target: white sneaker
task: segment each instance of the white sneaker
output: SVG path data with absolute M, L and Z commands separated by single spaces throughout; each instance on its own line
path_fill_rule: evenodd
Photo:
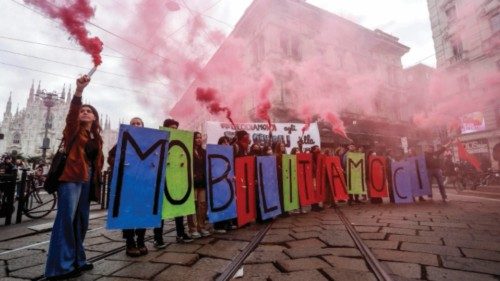
M 201 234 L 199 232 L 195 231 L 193 232 L 190 233 L 190 234 L 193 239 L 196 239 L 201 237 Z
M 201 236 L 204 237 L 209 236 L 212 234 L 207 230 L 204 229 L 200 231 Z
M 214 233 L 220 234 L 224 234 L 228 232 L 224 229 L 214 229 Z

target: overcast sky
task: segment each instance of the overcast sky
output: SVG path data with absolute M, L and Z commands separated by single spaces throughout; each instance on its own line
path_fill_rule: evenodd
M 14 113 L 18 104 L 24 109 L 32 79 L 37 84 L 38 80 L 42 80 L 42 89 L 60 92 L 64 84 L 74 86 L 74 81 L 77 76 L 87 72 L 92 66 L 89 55 L 79 51 L 79 47 L 72 41 L 68 39 L 68 34 L 62 30 L 59 24 L 22 6 L 22 0 L 0 0 L 0 115 L 2 117 L 10 91 L 12 94 Z M 420 62 L 435 67 L 434 50 L 426 0 L 307 0 L 308 3 L 337 14 L 372 30 L 378 28 L 401 39 L 399 41 L 412 49 L 402 59 L 403 66 L 407 67 Z M 148 84 L 140 86 L 132 80 L 128 79 L 124 68 L 120 50 L 126 43 L 101 30 L 88 26 L 92 34 L 100 37 L 104 43 L 103 63 L 85 94 L 85 99 L 96 107 L 103 114 L 110 115 L 112 122 L 112 126 L 116 129 L 119 118 L 127 120 L 136 115 L 143 116 L 148 127 L 156 127 L 166 116 L 153 116 L 146 106 L 142 106 L 135 102 L 134 95 L 148 95 L 162 91 L 162 97 L 174 102 L 175 98 L 162 83 L 169 81 L 152 81 Z M 205 21 L 228 34 L 245 10 L 250 4 L 252 0 L 206 0 L 206 7 L 218 3 L 206 13 Z M 126 20 L 127 15 L 133 15 L 136 0 L 93 0 L 91 4 L 96 6 L 96 16 L 93 22 L 111 31 L 116 24 Z M 25 42 L 19 40 L 35 42 L 63 47 L 59 48 Z M 117 17 L 115 10 L 120 10 L 120 17 Z M 50 62 L 45 60 L 52 60 L 62 63 Z

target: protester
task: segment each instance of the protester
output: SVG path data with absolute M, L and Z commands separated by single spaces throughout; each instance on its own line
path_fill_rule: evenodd
M 319 159 L 321 156 L 321 151 L 318 145 L 311 146 L 312 162 L 313 187 L 316 193 L 320 187 L 320 182 L 318 182 L 322 179 L 317 178 L 317 170 L 321 168 L 318 164 L 322 163 L 318 163 Z M 311 211 L 318 212 L 322 211 L 325 209 L 318 203 L 316 203 L 311 205 Z
M 3 174 L 11 174 L 15 173 L 15 166 L 12 162 L 12 158 L 10 155 L 6 155 L 3 160 L 3 161 L 0 165 L 0 169 Z
M 126 240 L 126 255 L 132 257 L 136 257 L 148 254 L 148 250 L 145 244 L 145 237 L 146 229 L 141 228 L 139 229 L 123 229 L 123 236 Z M 114 162 L 115 162 L 117 144 L 109 151 L 108 155 L 107 162 L 111 171 L 113 171 Z M 144 124 L 141 118 L 135 117 L 130 120 L 129 124 L 136 127 L 144 127 Z M 110 180 L 112 176 L 110 173 Z
M 432 187 L 432 179 L 435 178 L 437 182 L 443 202 L 446 202 L 447 198 L 444 182 L 442 167 L 440 156 L 445 152 L 450 143 L 444 145 L 440 150 L 435 151 L 433 146 L 428 146 L 425 155 L 426 164 L 429 178 L 429 181 Z
M 202 146 L 203 141 L 201 132 L 194 132 L 193 162 L 194 187 L 196 214 L 187 216 L 189 230 L 192 238 L 199 238 L 202 236 L 209 236 L 211 233 L 207 230 L 205 222 L 206 222 L 207 205 L 206 198 L 206 150 Z
M 282 215 L 284 216 L 288 216 L 288 214 L 284 209 L 283 187 L 283 179 L 282 168 L 283 154 L 286 154 L 285 144 L 282 142 L 276 142 L 273 149 L 274 154 L 276 157 L 277 176 L 278 182 L 279 195 L 281 210 Z
M 66 126 L 63 132 L 63 137 L 68 155 L 62 175 L 59 179 L 61 183 L 58 189 L 58 203 L 57 214 L 53 226 L 45 271 L 45 277 L 51 280 L 57 280 L 69 278 L 80 275 L 82 271 L 91 270 L 93 265 L 87 262 L 83 244 L 88 227 L 89 218 L 90 200 L 97 200 L 93 191 L 99 183 L 103 160 L 101 130 L 98 113 L 95 108 L 89 105 L 82 105 L 82 95 L 84 88 L 90 83 L 90 78 L 85 75 L 77 80 L 77 87 L 66 118 Z
M 253 143 L 250 147 L 250 151 L 247 153 L 251 156 L 260 156 L 262 152 L 261 153 L 261 149 L 260 147 L 257 143 Z
M 175 217 L 176 235 L 177 233 L 176 241 L 180 243 L 188 243 L 193 241 L 192 237 L 188 236 L 185 232 L 184 225 L 184 216 Z M 154 229 L 154 246 L 158 249 L 162 249 L 166 247 L 166 244 L 164 243 L 163 236 L 164 221 L 162 219 L 160 227 Z M 173 119 L 166 119 L 163 123 L 163 127 L 174 129 L 178 129 L 179 125 L 179 122 Z
M 344 170 L 345 172 L 347 169 L 347 164 L 348 166 L 347 159 L 347 153 L 350 152 L 356 152 L 356 146 L 352 143 L 348 145 L 347 149 L 342 156 L 342 162 Z M 356 194 L 356 195 L 349 194 L 348 204 L 351 205 L 353 202 L 361 204 L 363 202 L 359 200 L 359 195 Z M 345 173 L 346 177 L 349 176 L 347 174 L 347 173 Z M 346 182 L 348 182 L 347 178 L 346 178 Z

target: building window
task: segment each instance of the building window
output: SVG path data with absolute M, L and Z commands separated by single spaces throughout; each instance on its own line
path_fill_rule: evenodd
M 300 61 L 302 58 L 302 56 L 300 48 L 300 41 L 298 38 L 294 37 L 292 40 L 291 45 L 291 52 L 292 58 L 298 61 Z
M 463 46 L 462 41 L 460 38 L 456 38 L 451 41 L 452 50 L 454 59 L 458 60 L 462 59 L 463 55 Z
M 497 60 L 496 62 L 497 70 L 500 71 L 500 60 Z
M 15 133 L 13 139 L 13 144 L 20 144 L 20 139 L 21 137 L 19 133 Z
M 265 55 L 265 50 L 264 41 L 262 36 L 258 36 L 253 43 L 254 58 L 254 62 L 259 62 L 263 60 Z
M 454 6 L 448 7 L 445 11 L 448 21 L 448 22 L 452 22 L 452 21 L 456 20 L 457 16 L 456 7 Z
M 388 68 L 387 66 L 388 83 L 390 85 L 397 85 L 397 73 L 395 68 L 390 66 Z
M 495 33 L 500 30 L 500 13 L 498 13 L 494 15 L 489 19 L 491 29 L 493 33 Z
M 290 56 L 289 39 L 288 35 L 282 34 L 280 38 L 280 46 L 282 50 L 283 55 L 286 56 Z

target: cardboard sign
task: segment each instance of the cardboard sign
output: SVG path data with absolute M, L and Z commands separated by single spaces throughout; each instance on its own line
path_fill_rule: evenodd
M 297 177 L 297 159 L 296 155 L 282 155 L 282 167 L 283 189 L 283 197 L 284 211 L 290 211 L 298 209 L 300 207 L 299 202 L 298 188 Z
M 386 170 L 387 172 L 386 164 L 386 160 L 384 157 L 376 156 L 369 156 L 368 163 L 368 182 L 369 194 L 371 198 L 381 198 L 389 196 L 388 191 Z
M 349 194 L 357 194 L 359 195 L 368 193 L 365 182 L 365 153 L 359 153 L 347 152 L 346 168 L 347 172 L 347 185 Z
M 323 179 L 324 169 L 322 169 L 326 156 L 324 155 L 318 155 L 318 157 L 316 161 L 316 175 L 314 183 L 315 183 L 315 189 L 314 187 L 315 195 L 315 203 L 324 202 L 326 197 L 325 186 Z
M 402 161 L 398 162 L 394 162 L 391 164 L 392 180 L 392 188 L 394 200 L 395 203 L 412 203 L 413 201 L 411 181 L 410 174 L 411 167 L 410 162 L 406 161 Z
M 259 205 L 262 219 L 264 220 L 275 217 L 281 214 L 281 209 L 279 195 L 279 191 L 277 174 L 276 161 L 276 156 L 258 156 L 257 160 L 258 188 L 259 196 Z
M 313 183 L 312 158 L 312 154 L 300 153 L 296 155 L 297 159 L 297 174 L 299 195 L 300 205 L 303 206 L 310 205 L 316 202 L 316 200 Z
M 161 226 L 162 195 L 165 183 L 164 179 L 169 137 L 169 132 L 126 125 L 121 125 L 118 139 L 112 179 L 110 189 L 110 205 L 108 210 L 107 229 L 114 229 L 149 228 Z
M 170 142 L 168 152 L 168 159 L 166 167 L 166 181 L 164 191 L 164 196 L 162 218 L 173 218 L 187 215 L 195 213 L 193 174 L 193 132 L 172 129 L 163 127 L 159 129 L 170 132 Z
M 236 192 L 234 182 L 233 147 L 226 145 L 212 145 L 208 144 L 206 149 L 207 153 L 206 170 L 207 180 L 208 218 L 211 223 L 232 219 L 237 217 L 236 210 Z
M 341 165 L 341 159 L 337 156 L 326 156 L 323 162 L 323 168 L 322 181 L 326 188 L 330 188 L 331 193 L 335 200 L 348 200 L 348 196 L 345 179 L 345 175 Z
M 235 160 L 235 178 L 236 190 L 237 212 L 237 220 L 240 227 L 250 222 L 256 221 L 256 208 L 255 185 L 255 158 L 251 156 L 247 156 L 245 157 L 237 157 Z
M 412 188 L 412 192 L 413 196 L 417 196 L 432 195 L 432 191 L 429 180 L 425 161 L 425 157 L 422 155 L 420 155 L 415 157 L 411 157 L 407 159 L 411 168 L 410 171 L 411 180 Z

